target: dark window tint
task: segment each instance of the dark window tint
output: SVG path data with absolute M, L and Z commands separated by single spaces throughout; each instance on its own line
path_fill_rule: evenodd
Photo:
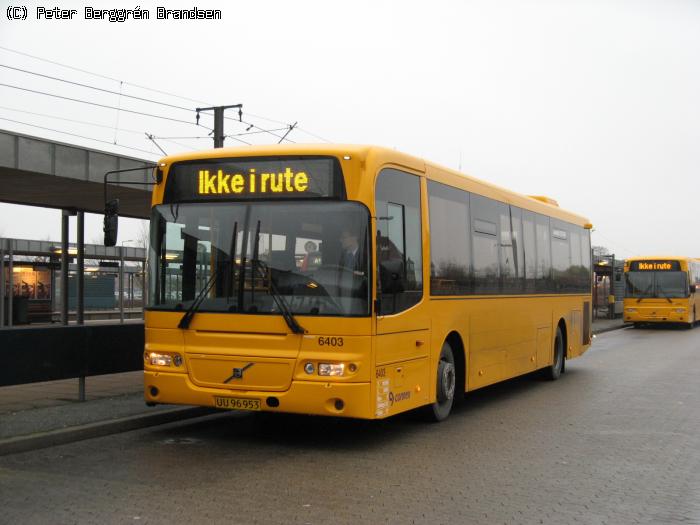
M 549 217 L 544 216 L 539 214 L 535 214 L 536 218 L 537 261 L 536 272 L 536 291 L 545 293 L 553 291 L 551 283 L 551 247 L 550 238 Z
M 422 251 L 420 195 L 420 181 L 419 177 L 393 169 L 383 169 L 379 175 L 376 187 L 378 286 L 378 295 L 380 302 L 380 315 L 400 312 L 418 303 L 422 296 Z
M 565 292 L 570 290 L 573 284 L 571 281 L 571 276 L 569 271 L 571 266 L 569 240 L 569 233 L 565 224 L 559 221 L 552 220 L 551 239 L 552 243 L 551 247 L 552 259 L 552 272 L 554 291 L 559 292 Z
M 472 236 L 475 284 L 474 289 L 474 294 L 493 294 L 499 292 L 499 233 L 500 211 L 505 205 L 491 199 L 477 195 L 471 194 L 470 198 L 472 218 Z
M 587 292 L 591 292 L 592 280 L 592 264 L 591 257 L 592 259 L 590 236 L 590 229 L 581 229 L 581 253 L 582 275 L 584 272 L 586 281 L 582 291 Z
M 500 253 L 502 293 L 507 294 L 517 294 L 522 293 L 522 285 L 523 273 L 522 269 L 523 263 L 521 239 L 521 210 L 510 206 L 501 206 L 500 213 Z
M 525 293 L 535 293 L 535 284 L 537 264 L 535 217 L 535 213 L 523 210 L 522 214 L 523 222 L 523 237 L 525 269 Z
M 457 295 L 470 293 L 472 288 L 472 280 L 468 230 L 469 222 L 469 193 L 430 180 L 428 184 L 430 220 L 431 248 L 431 295 Z

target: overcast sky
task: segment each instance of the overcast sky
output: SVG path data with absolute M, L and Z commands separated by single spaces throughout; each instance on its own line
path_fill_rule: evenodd
M 169 8 L 220 8 L 222 21 L 156 21 L 156 3 L 141 1 L 139 5 L 150 10 L 151 20 L 120 23 L 83 19 L 83 7 L 134 8 L 137 4 L 114 1 L 87 3 L 56 0 L 50 6 L 79 10 L 74 20 L 36 21 L 31 1 L 28 21 L 7 21 L 8 0 L 0 0 L 0 46 L 110 78 L 103 78 L 0 49 L 1 64 L 192 108 L 199 103 L 137 88 L 143 86 L 218 105 L 244 103 L 244 119 L 261 127 L 276 128 L 298 121 L 299 125 L 288 137 L 297 142 L 371 143 L 391 147 L 437 162 L 523 193 L 549 195 L 566 208 L 589 217 L 594 224 L 593 245 L 604 245 L 621 257 L 658 253 L 700 256 L 698 228 L 700 193 L 700 1 L 527 1 L 393 2 L 372 1 L 161 2 Z M 198 137 L 208 133 L 200 127 L 108 110 L 0 87 L 0 117 L 145 150 L 137 151 L 0 119 L 0 128 L 153 160 L 160 156 L 155 146 L 144 138 L 144 131 L 163 137 Z M 194 113 L 157 106 L 0 68 L 0 82 L 194 122 Z M 60 239 L 60 212 L 0 204 L 0 236 L 39 239 Z M 211 147 L 210 138 L 158 140 L 167 153 Z M 138 236 L 137 220 L 121 223 L 120 242 Z M 87 242 L 101 237 L 100 217 L 89 216 Z M 253 144 L 278 141 L 271 134 L 240 136 Z M 244 132 L 247 126 L 227 121 L 227 134 Z M 106 127 L 90 126 L 43 115 L 88 122 Z

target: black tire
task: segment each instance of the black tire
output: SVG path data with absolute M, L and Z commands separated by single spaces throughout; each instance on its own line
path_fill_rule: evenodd
M 544 377 L 549 380 L 557 380 L 561 375 L 564 365 L 564 338 L 560 327 L 558 325 L 553 347 L 553 361 L 552 365 L 544 369 Z
M 689 324 L 688 325 L 688 329 L 692 329 L 695 325 L 697 321 L 695 308 L 693 308 L 692 318 Z
M 428 420 L 435 422 L 439 422 L 445 420 L 449 415 L 454 403 L 454 399 L 456 383 L 456 374 L 454 354 L 450 345 L 448 342 L 444 342 L 442 347 L 437 369 L 436 380 L 436 401 L 425 408 L 425 414 Z

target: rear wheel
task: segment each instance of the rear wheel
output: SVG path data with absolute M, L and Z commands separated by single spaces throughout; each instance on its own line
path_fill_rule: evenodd
M 697 320 L 696 317 L 696 312 L 694 307 L 693 309 L 692 316 L 690 321 L 688 325 L 687 326 L 688 329 L 692 329 L 694 326 Z
M 554 342 L 553 353 L 553 361 L 552 365 L 544 369 L 544 377 L 550 380 L 555 380 L 560 377 L 563 369 L 564 359 L 564 341 L 562 332 L 560 327 L 558 325 Z
M 430 405 L 426 407 L 426 415 L 428 419 L 437 422 L 444 420 L 448 417 L 453 406 L 454 400 L 456 381 L 456 374 L 454 354 L 449 343 L 445 342 L 442 347 L 437 369 L 436 386 L 436 401 Z

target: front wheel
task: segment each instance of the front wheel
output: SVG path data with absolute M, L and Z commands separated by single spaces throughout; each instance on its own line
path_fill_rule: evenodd
M 553 354 L 553 361 L 552 365 L 544 369 L 544 375 L 546 379 L 555 380 L 559 378 L 563 370 L 564 358 L 564 341 L 562 332 L 560 327 L 557 327 L 556 335 L 554 343 Z
M 454 354 L 449 343 L 445 342 L 442 347 L 439 361 L 437 369 L 436 386 L 436 401 L 430 405 L 426 407 L 426 415 L 429 420 L 437 422 L 442 421 L 448 417 L 451 411 L 454 401 L 456 382 L 456 374 Z

